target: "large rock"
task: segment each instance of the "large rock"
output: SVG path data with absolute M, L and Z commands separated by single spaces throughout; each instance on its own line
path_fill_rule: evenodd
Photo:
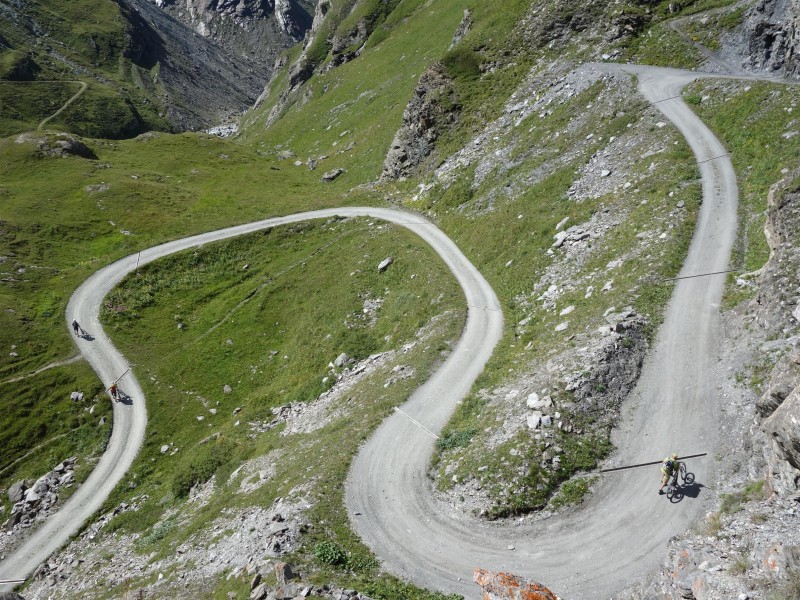
M 557 600 L 557 596 L 544 586 L 530 579 L 523 578 L 509 573 L 488 571 L 475 567 L 473 574 L 474 581 L 482 588 L 482 600 Z
M 26 487 L 24 481 L 20 481 L 11 485 L 9 489 L 7 494 L 10 502 L 14 504 L 22 500 Z
M 796 470 L 800 470 L 800 392 L 792 392 L 763 424 L 764 429 L 770 436 L 773 442 L 773 447 L 778 458 L 787 462 Z M 795 476 L 795 484 L 798 476 Z
M 782 380 L 771 384 L 765 393 L 756 401 L 756 408 L 759 415 L 765 418 L 769 417 L 792 393 L 796 394 L 800 393 L 800 386 L 795 386 L 788 381 Z
M 98 159 L 96 155 L 86 144 L 67 133 L 59 133 L 52 135 L 47 135 L 37 139 L 29 138 L 24 141 L 33 141 L 37 146 L 37 150 L 44 156 L 63 158 L 69 156 L 74 156 L 94 160 Z
M 294 574 L 292 569 L 290 565 L 286 563 L 282 562 L 275 563 L 275 572 L 276 580 L 279 585 L 283 585 L 290 581 L 294 578 Z
M 749 61 L 752 68 L 761 71 L 776 72 L 797 77 L 800 73 L 800 31 L 798 31 L 798 17 L 800 13 L 800 2 L 796 0 L 760 0 L 747 10 L 744 16 L 743 35 Z

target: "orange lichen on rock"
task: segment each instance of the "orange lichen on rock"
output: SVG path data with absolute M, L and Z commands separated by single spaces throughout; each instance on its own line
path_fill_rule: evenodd
M 481 587 L 483 600 L 558 600 L 557 596 L 544 586 L 530 579 L 526 579 L 509 573 L 489 571 L 475 567 L 473 574 L 474 581 Z

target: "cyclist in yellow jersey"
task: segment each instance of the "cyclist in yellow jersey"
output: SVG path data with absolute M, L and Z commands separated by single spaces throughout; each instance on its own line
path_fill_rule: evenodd
M 680 467 L 680 463 L 677 453 L 673 453 L 670 457 L 666 457 L 662 462 L 661 470 L 662 474 L 661 483 L 659 489 L 659 494 L 664 494 L 663 489 L 669 481 L 671 476 L 676 483 Z

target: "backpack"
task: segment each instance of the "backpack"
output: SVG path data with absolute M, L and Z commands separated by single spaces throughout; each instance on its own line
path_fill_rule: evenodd
M 673 468 L 674 463 L 673 462 L 670 458 L 669 460 L 665 461 L 664 465 L 667 470 L 671 471 Z

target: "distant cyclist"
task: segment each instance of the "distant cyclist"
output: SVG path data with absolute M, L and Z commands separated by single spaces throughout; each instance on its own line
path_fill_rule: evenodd
M 677 481 L 680 468 L 680 463 L 677 453 L 673 453 L 671 456 L 665 458 L 662 462 L 661 470 L 662 474 L 661 483 L 659 489 L 659 494 L 664 494 L 663 489 L 672 477 L 674 485 Z

